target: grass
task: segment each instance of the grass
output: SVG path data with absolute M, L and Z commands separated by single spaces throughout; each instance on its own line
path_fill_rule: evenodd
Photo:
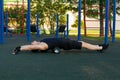
M 84 30 L 82 28 L 81 33 L 82 38 L 86 38 L 95 39 L 104 40 L 104 36 L 102 37 L 99 36 L 99 30 L 87 30 L 87 34 L 88 35 L 84 36 Z M 78 34 L 78 30 L 75 29 L 71 30 L 73 29 L 69 30 L 69 35 L 72 36 L 77 36 Z M 117 30 L 115 35 L 116 39 L 116 40 L 120 40 L 120 31 L 118 30 Z M 47 29 L 46 32 L 45 30 L 46 34 L 50 34 L 50 33 Z M 111 41 L 111 37 L 109 33 L 109 38 Z
M 84 37 L 93 38 L 91 39 L 95 38 L 96 40 L 96 36 L 98 40 L 99 36 L 99 32 L 100 34 L 99 30 L 94 29 L 94 30 L 89 29 L 89 30 L 86 31 L 86 36 Z M 78 34 L 78 30 L 76 29 L 73 29 L 69 30 L 69 35 L 72 36 L 77 36 Z M 120 40 L 120 30 L 117 30 L 115 36 L 117 40 Z M 44 35 L 50 34 L 50 31 L 48 30 L 42 31 L 44 30 L 40 31 L 42 33 L 40 34 L 46 34 Z M 84 36 L 84 31 L 85 30 L 81 29 L 81 35 Z M 105 37 L 100 37 L 100 39 L 103 39 Z M 21 33 L 17 31 L 18 35 L 19 34 Z M 109 38 L 111 38 L 110 34 L 109 33 Z M 36 33 L 31 33 L 34 34 Z M 46 33 L 44 33 L 44 32 L 45 32 Z
M 95 37 L 99 37 L 99 30 L 87 30 L 87 34 L 86 32 L 87 36 Z M 78 32 L 77 30 L 70 30 L 69 33 L 70 35 L 74 35 L 77 36 Z M 120 36 L 120 31 L 119 30 L 115 32 L 117 33 L 115 34 L 116 38 L 118 38 L 119 40 Z M 84 35 L 84 30 L 81 30 L 81 34 Z M 109 36 L 110 36 L 110 35 L 109 34 Z

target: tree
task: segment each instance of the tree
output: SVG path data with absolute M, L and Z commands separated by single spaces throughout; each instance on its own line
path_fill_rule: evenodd
M 8 19 L 9 23 L 8 26 L 11 28 L 15 28 L 16 29 L 20 28 L 21 30 L 22 22 L 22 18 L 21 20 L 22 14 L 20 12 L 22 11 L 22 7 L 14 6 L 16 7 L 11 7 L 9 8 L 5 7 L 4 13 L 8 13 L 9 14 L 8 17 L 9 21 Z M 19 14 L 16 14 L 17 13 Z
M 50 30 L 54 31 L 55 24 L 56 18 L 56 14 L 57 14 L 61 15 L 58 17 L 63 17 L 68 10 L 72 11 L 73 12 L 78 12 L 78 0 L 31 0 L 31 13 L 33 18 L 35 18 L 35 14 L 38 13 L 40 16 L 40 25 L 44 25 L 44 23 L 50 24 L 51 28 L 50 26 Z M 100 11 L 100 27 L 101 25 L 100 30 L 100 34 L 101 34 L 105 33 L 103 31 L 103 21 L 105 17 L 105 8 L 104 10 L 105 6 L 105 0 L 87 0 L 86 4 L 89 8 L 90 7 L 87 11 L 90 12 L 97 13 L 95 14 L 90 14 L 92 15 L 86 14 L 88 17 L 97 18 L 98 18 L 98 11 Z M 92 5 L 98 5 L 100 6 L 99 9 L 97 8 L 92 9 L 90 6 L 94 6 Z M 117 8 L 117 14 L 120 14 L 120 8 L 118 5 Z M 110 5 L 112 9 L 113 7 L 113 0 L 110 0 Z M 110 15 L 112 15 L 112 10 L 111 8 Z M 120 3 L 120 0 L 117 0 L 117 3 Z M 64 18 L 59 18 L 62 19 L 66 19 Z M 83 5 L 82 8 L 83 10 Z M 62 21 L 61 19 L 60 21 Z
M 66 9 L 67 5 L 63 3 L 62 4 L 62 0 L 61 2 L 56 0 L 57 1 L 47 0 L 32 0 L 31 4 L 31 8 L 32 16 L 33 16 L 37 13 L 40 15 L 41 25 L 44 25 L 44 23 L 48 24 L 48 27 L 50 24 L 50 31 L 53 32 L 54 30 L 56 18 L 56 14 L 62 15 L 60 16 L 61 18 L 63 14 L 64 16 L 67 10 Z M 43 27 L 44 29 L 44 26 Z

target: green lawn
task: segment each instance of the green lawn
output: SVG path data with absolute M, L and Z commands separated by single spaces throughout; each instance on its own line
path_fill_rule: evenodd
M 87 36 L 92 36 L 99 37 L 99 30 L 87 30 Z M 69 33 L 71 35 L 77 35 L 78 33 L 78 31 L 76 30 L 70 30 Z M 116 37 L 116 38 L 120 38 L 120 31 L 116 31 L 116 35 L 115 33 Z M 81 30 L 81 34 L 84 34 L 84 30 Z

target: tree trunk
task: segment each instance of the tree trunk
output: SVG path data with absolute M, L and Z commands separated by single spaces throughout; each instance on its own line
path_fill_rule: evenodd
M 100 36 L 104 36 L 104 26 L 103 28 L 104 24 L 104 20 L 103 15 L 104 17 L 103 12 L 103 2 L 104 1 L 100 0 L 99 5 L 100 17 Z

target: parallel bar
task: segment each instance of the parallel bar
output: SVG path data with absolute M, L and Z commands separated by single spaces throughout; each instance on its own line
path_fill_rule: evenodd
M 59 19 L 59 15 L 57 13 L 56 18 L 56 32 L 55 37 L 58 38 L 59 36 L 58 37 L 59 29 L 58 31 Z
M 108 33 L 109 21 L 109 0 L 106 0 L 106 9 L 105 7 L 106 10 L 105 17 L 106 15 L 105 20 L 105 34 L 104 43 L 107 44 L 108 44 Z
M 4 42 L 4 13 L 3 4 L 3 0 L 0 0 L 0 44 L 3 44 Z
M 27 41 L 30 41 L 31 40 L 30 31 L 31 33 L 30 24 L 30 0 L 28 0 L 28 9 L 27 14 L 27 18 L 26 22 L 27 20 L 26 27 L 26 31 Z
M 81 5 L 81 0 L 79 0 L 78 7 L 78 41 L 82 40 L 81 39 L 81 7 L 82 3 Z
M 40 37 L 40 31 L 38 25 L 39 21 L 39 17 L 37 12 L 36 17 L 36 29 L 37 31 L 36 36 L 39 37 Z
M 112 42 L 115 42 L 115 36 L 116 24 L 116 0 L 114 0 L 114 4 L 113 11 L 113 25 L 112 38 Z
M 66 36 L 64 37 L 68 38 L 69 32 L 69 15 L 67 13 L 66 19 L 67 17 L 66 24 Z

